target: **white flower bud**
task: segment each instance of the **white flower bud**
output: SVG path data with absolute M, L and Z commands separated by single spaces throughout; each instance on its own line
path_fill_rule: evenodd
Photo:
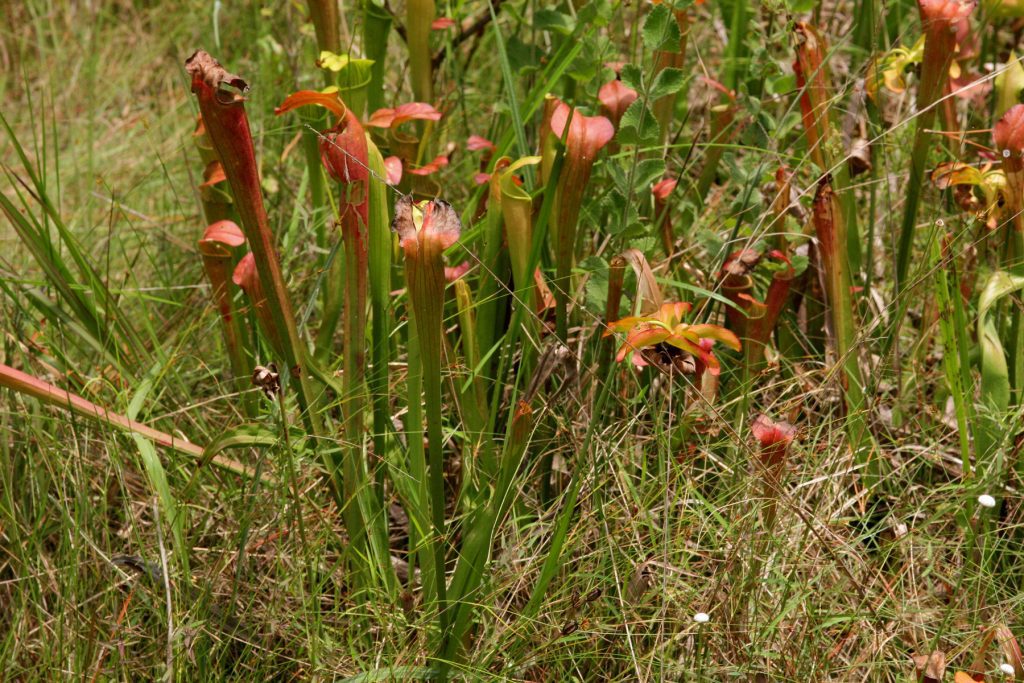
M 978 503 L 983 507 L 990 509 L 996 507 L 996 502 L 994 498 L 990 495 L 986 494 L 982 494 L 977 499 Z

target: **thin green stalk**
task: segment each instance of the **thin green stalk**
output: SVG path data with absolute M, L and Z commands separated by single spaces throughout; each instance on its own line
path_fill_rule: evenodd
M 481 365 L 480 348 L 477 338 L 477 330 L 474 301 L 469 286 L 465 280 L 461 278 L 454 282 L 460 327 L 462 352 L 466 360 L 466 365 L 470 371 L 470 376 L 456 392 L 467 438 L 467 447 L 464 451 L 463 465 L 470 468 L 470 479 L 475 473 L 471 471 L 477 468 L 477 462 L 482 475 L 479 479 L 479 485 L 485 489 L 492 483 L 496 473 L 496 466 L 491 449 L 484 446 L 488 438 L 486 428 L 487 412 L 487 395 L 483 380 L 476 370 Z
M 380 0 L 363 0 L 363 52 L 365 57 L 373 61 L 370 80 L 367 90 L 367 111 L 372 112 L 386 106 L 384 87 L 388 41 L 393 21 L 391 14 Z
M 389 405 L 389 366 L 391 355 L 391 282 L 392 238 L 389 213 L 388 188 L 383 182 L 370 183 L 369 206 L 369 289 L 371 314 L 372 360 L 368 378 L 369 388 L 373 405 L 373 433 L 374 455 L 378 460 L 384 458 L 387 447 L 387 435 L 390 430 Z M 380 178 L 386 176 L 382 155 L 376 145 L 368 140 L 370 176 Z M 378 468 L 377 484 L 379 489 L 379 495 L 383 496 L 383 469 Z
M 725 84 L 729 90 L 735 91 L 739 85 L 740 75 L 740 63 L 744 55 L 744 42 L 748 35 L 747 0 L 732 0 L 732 9 L 725 62 L 726 67 Z M 721 5 L 724 13 L 726 5 Z
M 960 446 L 963 474 L 965 479 L 971 478 L 970 435 L 970 426 L 973 421 L 973 402 L 970 391 L 971 386 L 969 366 L 965 362 L 970 340 L 966 338 L 966 321 L 964 317 L 955 260 L 950 252 L 950 238 L 946 235 L 942 240 L 933 242 L 932 255 L 934 266 L 937 302 L 940 310 L 939 325 L 943 341 L 943 362 L 947 383 L 954 402 Z

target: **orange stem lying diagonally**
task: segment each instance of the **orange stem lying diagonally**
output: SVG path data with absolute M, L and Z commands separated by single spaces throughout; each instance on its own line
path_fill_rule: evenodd
M 112 412 L 77 395 L 4 364 L 0 364 L 0 386 L 37 399 L 50 405 L 67 408 L 80 415 L 129 432 L 138 434 L 160 445 L 199 459 L 203 458 L 205 452 L 203 447 L 160 431 L 116 413 Z M 211 461 L 215 465 L 239 474 L 251 475 L 250 470 L 238 462 L 219 456 L 214 456 Z

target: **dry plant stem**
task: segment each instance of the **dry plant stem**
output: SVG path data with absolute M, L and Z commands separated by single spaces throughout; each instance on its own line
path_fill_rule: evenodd
M 282 335 L 282 359 L 296 385 L 296 394 L 304 421 L 315 435 L 324 435 L 320 414 L 310 408 L 314 405 L 313 385 L 306 367 L 308 352 L 298 333 L 279 263 L 274 250 L 274 240 L 263 204 L 257 164 L 243 98 L 240 94 L 222 89 L 225 85 L 244 91 L 248 86 L 241 78 L 227 72 L 207 52 L 199 51 L 186 61 L 186 69 L 192 78 L 192 91 L 196 96 L 212 143 L 224 167 L 261 282 L 267 295 L 267 304 L 275 325 Z
M 431 28 L 436 12 L 434 0 L 406 0 L 406 19 L 407 41 L 410 58 L 410 76 L 415 101 L 433 103 L 433 81 L 432 58 L 429 45 Z
M 317 38 L 317 43 L 321 51 L 326 50 L 336 53 L 340 51 L 341 43 L 339 28 L 339 12 L 337 0 L 308 0 L 310 14 L 315 30 Z
M 69 409 L 79 415 L 128 432 L 138 434 L 158 444 L 202 461 L 206 456 L 204 448 L 130 419 L 120 414 L 112 412 L 79 396 L 6 365 L 0 363 L 0 386 L 37 399 L 49 405 Z M 214 456 L 210 462 L 217 466 L 241 475 L 252 476 L 250 469 L 235 461 L 219 456 Z

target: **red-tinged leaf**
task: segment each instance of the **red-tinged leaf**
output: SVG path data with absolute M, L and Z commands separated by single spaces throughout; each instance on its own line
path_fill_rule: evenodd
M 616 356 L 616 361 L 621 362 L 630 351 L 638 351 L 644 348 L 668 341 L 671 335 L 671 331 L 660 325 L 652 323 L 644 323 L 634 327 L 629 333 L 625 342 L 620 348 Z
M 494 150 L 496 146 L 493 142 L 481 136 L 473 134 L 475 135 L 470 135 L 467 141 L 467 149 L 471 151 Z
M 411 174 L 421 176 L 426 176 L 439 171 L 443 167 L 447 166 L 449 162 L 447 156 L 441 155 L 437 155 L 432 161 L 417 169 L 411 169 L 407 172 Z
M 356 224 L 344 219 L 342 225 L 344 231 L 355 229 L 362 230 L 368 223 L 368 186 L 369 178 L 367 137 L 364 129 L 352 111 L 347 111 L 337 125 L 325 132 L 324 136 L 320 141 L 320 147 L 322 163 L 332 178 L 343 185 L 343 194 L 340 201 L 343 219 L 348 216 L 347 209 L 353 208 L 361 224 Z
M 450 204 L 440 199 L 431 200 L 420 206 L 414 206 L 411 196 L 407 195 L 399 199 L 395 207 L 395 214 L 392 223 L 392 230 L 399 235 L 401 245 L 408 253 L 427 242 L 433 242 L 439 245 L 441 251 L 453 245 L 458 239 L 461 233 L 461 222 L 457 214 Z
M 372 113 L 365 125 L 372 127 L 385 128 L 393 128 L 407 121 L 414 120 L 427 120 L 436 121 L 443 117 L 441 113 L 430 104 L 418 102 L 413 102 L 401 105 L 393 109 L 389 108 L 382 108 Z
M 717 325 L 707 324 L 697 324 L 688 326 L 688 331 L 701 338 L 714 339 L 721 342 L 730 348 L 736 351 L 741 351 L 741 343 L 734 333 L 727 329 Z
M 199 187 L 209 187 L 217 184 L 226 181 L 227 177 L 222 164 L 218 161 L 212 161 L 205 167 L 203 175 L 205 180 Z
M 445 30 L 457 25 L 457 23 L 454 19 L 447 17 L 441 17 L 434 20 L 431 24 L 431 30 L 438 31 Z
M 239 226 L 231 220 L 220 220 L 208 226 L 199 242 L 200 251 L 206 254 L 215 255 L 230 254 L 229 249 L 241 246 L 245 243 L 245 238 Z M 229 248 L 225 251 L 225 246 Z
M 1003 161 L 1003 168 L 1008 174 L 1015 174 L 1024 169 L 1024 126 L 1024 105 L 1018 104 L 1010 108 L 995 125 L 993 133 L 994 141 Z
M 482 172 L 474 175 L 473 180 L 476 185 L 481 185 L 485 184 L 489 182 L 491 178 L 491 174 Z
M 969 16 L 977 3 L 971 1 L 967 2 L 960 0 L 919 0 L 919 9 L 923 23 L 935 22 L 949 25 L 951 29 L 956 29 L 956 25 L 963 19 Z
M 249 295 L 252 296 L 259 287 L 259 280 L 254 258 L 253 254 L 250 252 L 241 258 L 235 269 L 232 278 L 233 282 Z
M 471 266 L 468 260 L 456 266 L 446 266 L 444 269 L 444 273 L 446 282 L 451 283 L 460 278 L 469 271 Z
M 383 160 L 387 176 L 386 180 L 389 185 L 398 185 L 401 181 L 403 174 L 403 165 L 401 159 L 396 156 L 389 156 Z
M 340 119 L 345 116 L 347 109 L 337 92 L 327 93 L 310 90 L 302 90 L 288 96 L 282 104 L 275 109 L 275 115 L 281 115 L 303 106 L 321 106 L 332 112 Z

